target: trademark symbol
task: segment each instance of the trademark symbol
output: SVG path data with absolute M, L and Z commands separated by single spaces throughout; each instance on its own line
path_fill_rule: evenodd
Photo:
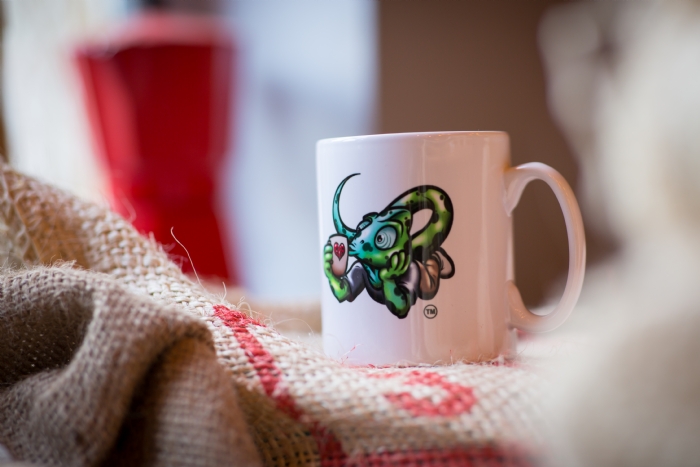
M 424 309 L 423 313 L 426 318 L 431 319 L 435 318 L 437 316 L 438 312 L 437 308 L 433 305 L 427 305 Z

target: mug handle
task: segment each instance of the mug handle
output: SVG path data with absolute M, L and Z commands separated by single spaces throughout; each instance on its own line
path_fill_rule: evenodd
M 534 314 L 525 307 L 518 289 L 514 282 L 510 280 L 506 282 L 506 292 L 510 313 L 510 325 L 524 331 L 537 333 L 551 331 L 564 323 L 571 313 L 580 295 L 584 277 L 586 256 L 585 234 L 580 210 L 572 190 L 561 174 L 546 164 L 534 162 L 507 169 L 504 176 L 505 192 L 504 206 L 509 217 L 519 201 L 524 189 L 529 182 L 539 179 L 547 183 L 556 196 L 562 210 L 566 224 L 569 248 L 569 264 L 567 280 L 563 295 L 555 309 L 546 315 L 540 316 Z

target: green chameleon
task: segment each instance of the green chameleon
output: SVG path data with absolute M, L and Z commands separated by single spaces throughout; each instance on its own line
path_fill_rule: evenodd
M 335 276 L 332 271 L 333 255 L 340 253 L 329 240 L 324 249 L 324 271 L 334 295 L 339 302 L 347 301 L 352 302 L 364 289 L 376 301 L 385 305 L 397 318 L 405 318 L 417 299 L 429 300 L 437 294 L 440 280 L 454 276 L 454 263 L 441 246 L 449 234 L 453 220 L 453 208 L 451 200 L 445 191 L 435 186 L 424 185 L 413 188 L 400 195 L 379 213 L 374 212 L 366 214 L 355 230 L 345 225 L 340 217 L 339 202 L 342 188 L 350 178 L 360 174 L 352 174 L 344 179 L 337 188 L 333 200 L 333 220 L 337 233 L 348 238 L 348 255 L 357 259 L 342 276 Z M 423 228 L 411 235 L 414 214 L 425 209 L 432 211 L 431 218 Z

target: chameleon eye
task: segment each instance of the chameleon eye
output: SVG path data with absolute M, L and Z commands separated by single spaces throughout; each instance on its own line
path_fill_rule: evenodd
M 375 245 L 380 249 L 385 250 L 390 248 L 394 246 L 396 239 L 397 234 L 395 228 L 387 226 L 379 230 L 375 237 Z

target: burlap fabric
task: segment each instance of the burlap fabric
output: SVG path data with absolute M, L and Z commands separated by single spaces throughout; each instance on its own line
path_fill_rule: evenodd
M 210 332 L 193 317 L 130 293 L 103 275 L 64 268 L 39 268 L 24 272 L 4 274 L 0 279 L 0 440 L 15 458 L 44 465 L 81 466 L 102 464 L 115 465 L 209 466 L 228 465 L 235 459 L 237 465 L 258 465 L 258 459 L 227 375 L 217 363 Z
M 263 462 L 270 466 L 295 465 L 441 465 L 518 466 L 533 464 L 542 445 L 537 419 L 540 402 L 536 374 L 519 363 L 475 365 L 457 363 L 442 367 L 396 368 L 353 368 L 327 357 L 306 346 L 286 338 L 190 282 L 152 239 L 141 237 L 126 221 L 106 208 L 83 202 L 3 167 L 0 176 L 0 206 L 7 228 L 4 250 L 11 261 L 21 264 L 74 260 L 76 265 L 105 274 L 134 294 L 157 303 L 176 307 L 198 318 L 212 331 L 217 357 L 236 389 L 251 433 Z

